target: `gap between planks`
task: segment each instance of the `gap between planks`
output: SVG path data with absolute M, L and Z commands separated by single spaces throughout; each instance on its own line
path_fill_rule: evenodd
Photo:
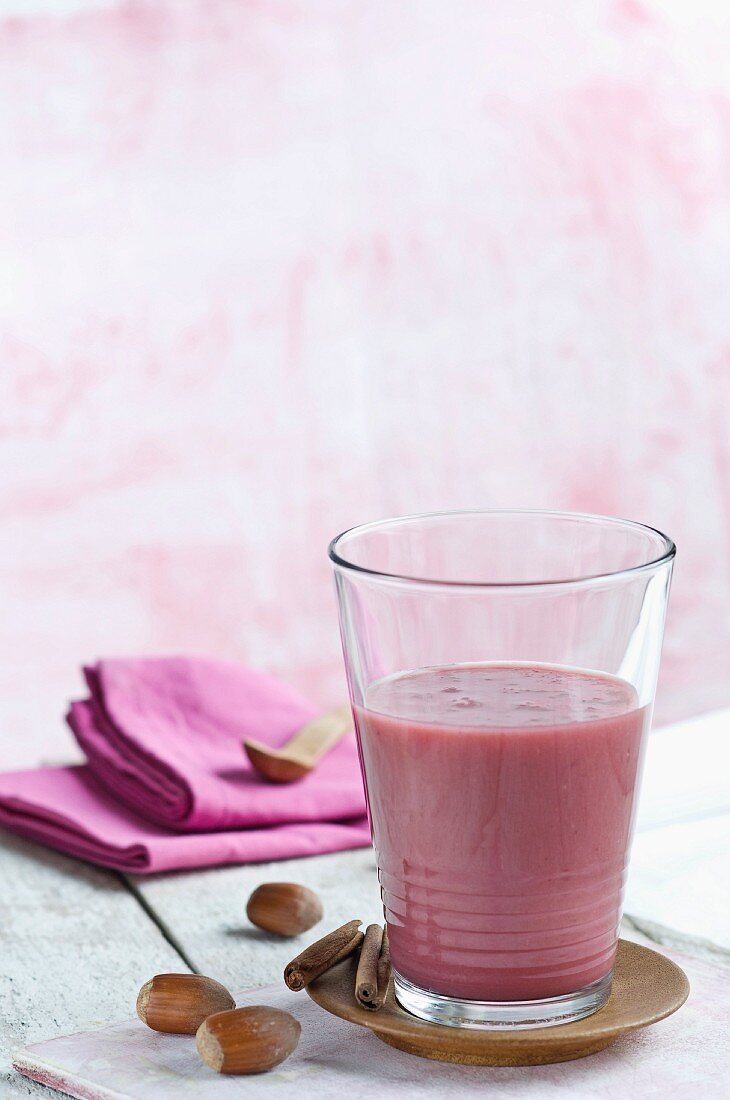
M 143 911 L 155 925 L 163 937 L 178 955 L 187 968 L 198 975 L 200 971 L 195 965 L 161 915 L 153 908 L 133 881 L 123 874 L 119 872 L 119 878 L 122 884 L 137 902 Z

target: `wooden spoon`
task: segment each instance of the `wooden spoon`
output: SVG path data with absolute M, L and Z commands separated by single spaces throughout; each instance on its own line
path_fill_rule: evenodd
M 301 779 L 311 771 L 323 756 L 353 728 L 352 710 L 348 705 L 333 709 L 307 723 L 281 748 L 273 749 L 255 740 L 245 739 L 243 745 L 249 760 L 255 769 L 268 780 L 278 783 L 288 783 Z

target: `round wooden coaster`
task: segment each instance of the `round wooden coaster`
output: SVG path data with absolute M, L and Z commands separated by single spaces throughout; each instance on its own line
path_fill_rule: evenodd
M 604 1049 L 625 1033 L 645 1027 L 666 1017 L 681 1007 L 690 992 L 687 977 L 679 967 L 661 954 L 634 942 L 619 940 L 612 991 L 607 1004 L 591 1016 L 565 1024 L 529 1030 L 469 1030 L 424 1022 L 407 1013 L 394 999 L 392 982 L 384 1005 L 378 1012 L 371 1012 L 360 1007 L 354 996 L 356 958 L 350 957 L 320 977 L 307 988 L 310 997 L 324 1009 L 341 1018 L 370 1029 L 382 1041 L 405 1052 L 430 1059 L 454 1063 L 499 1066 L 528 1066 L 566 1061 L 584 1057 Z

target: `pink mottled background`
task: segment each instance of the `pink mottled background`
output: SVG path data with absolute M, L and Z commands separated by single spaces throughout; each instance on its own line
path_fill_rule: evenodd
M 326 544 L 333 532 L 387 514 L 460 506 L 545 506 L 606 512 L 644 520 L 669 532 L 680 546 L 656 717 L 665 720 L 730 702 L 730 5 L 706 0 L 609 0 L 605 2 L 321 0 L 132 0 L 121 2 L 0 2 L 0 595 L 0 695 L 6 765 L 66 758 L 70 744 L 61 722 L 64 700 L 78 688 L 77 663 L 101 654 L 194 651 L 249 660 L 290 677 L 324 704 L 344 691 Z

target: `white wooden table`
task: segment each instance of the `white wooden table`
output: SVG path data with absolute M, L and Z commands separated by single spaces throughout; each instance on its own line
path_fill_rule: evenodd
M 268 864 L 138 878 L 95 869 L 0 831 L 0 1091 L 1 1096 L 51 1095 L 48 1090 L 17 1075 L 11 1067 L 11 1052 L 24 1044 L 76 1030 L 100 1026 L 132 1017 L 138 988 L 155 972 L 187 969 L 209 974 L 235 989 L 277 982 L 285 963 L 312 934 L 299 941 L 274 941 L 250 926 L 245 915 L 246 900 L 256 884 L 273 879 L 305 882 L 322 894 L 327 928 L 356 916 L 366 921 L 382 919 L 373 856 L 369 850 Z M 651 809 L 653 828 L 645 820 L 635 842 L 623 935 L 682 952 L 690 979 L 708 980 L 728 1021 L 727 1048 L 713 1051 L 716 1064 L 725 1059 L 730 1083 L 730 807 L 722 808 L 723 783 L 730 781 L 726 772 L 705 807 L 681 804 L 679 796 Z M 663 817 L 671 818 L 673 806 L 677 806 L 683 821 L 662 823 Z M 667 1054 L 681 1062 L 685 1055 L 671 1043 Z M 714 1096 L 712 1087 L 703 1089 L 703 1100 Z M 511 1095 L 502 1077 L 500 1095 Z M 255 1096 L 251 1082 L 246 1095 Z

